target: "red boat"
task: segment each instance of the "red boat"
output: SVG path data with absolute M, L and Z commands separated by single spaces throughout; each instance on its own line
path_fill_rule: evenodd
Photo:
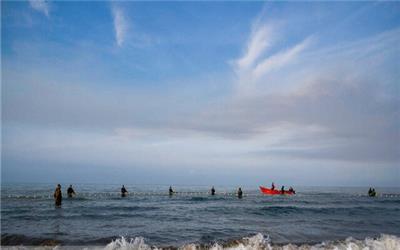
M 280 195 L 283 193 L 279 190 L 274 189 L 274 190 L 260 186 L 260 189 L 263 194 L 272 195 Z M 295 193 L 291 191 L 286 191 L 286 189 L 283 194 L 288 195 L 292 195 Z

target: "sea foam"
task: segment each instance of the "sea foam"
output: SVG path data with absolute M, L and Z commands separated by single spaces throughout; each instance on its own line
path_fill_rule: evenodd
M 315 245 L 303 244 L 299 245 L 293 244 L 280 245 L 271 243 L 269 237 L 265 237 L 260 233 L 250 237 L 246 237 L 241 240 L 233 241 L 227 244 L 220 244 L 216 243 L 211 246 L 207 246 L 196 244 L 189 244 L 179 247 L 178 250 L 201 250 L 205 249 L 214 250 L 298 250 L 321 250 L 319 249 L 344 250 L 400 250 L 400 238 L 396 236 L 383 234 L 377 239 L 369 238 L 362 240 L 358 240 L 350 237 L 343 241 L 327 241 Z M 127 240 L 123 237 L 114 240 L 103 249 L 108 250 L 157 250 L 164 249 L 147 245 L 142 237 L 137 237 L 133 239 Z M 168 249 L 172 249 L 169 246 Z

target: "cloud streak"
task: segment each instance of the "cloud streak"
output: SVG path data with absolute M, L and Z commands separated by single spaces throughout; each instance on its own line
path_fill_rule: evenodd
M 279 48 L 277 44 L 282 36 L 282 34 L 279 34 L 278 29 L 283 27 L 276 22 L 262 23 L 259 18 L 253 25 L 251 34 L 246 45 L 245 53 L 235 61 L 235 71 L 238 77 L 237 87 L 238 87 L 237 93 L 241 95 L 246 95 L 254 93 L 257 84 L 260 84 L 269 73 L 280 68 L 293 63 L 300 54 L 310 46 L 312 40 L 311 36 L 298 43 L 286 48 Z
M 128 23 L 126 19 L 126 17 L 122 8 L 118 6 L 114 5 L 112 7 L 113 24 L 114 24 L 115 39 L 118 46 L 121 47 L 125 41 L 128 29 Z

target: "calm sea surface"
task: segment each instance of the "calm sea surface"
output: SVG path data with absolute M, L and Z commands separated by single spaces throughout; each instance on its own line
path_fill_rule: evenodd
M 62 208 L 55 208 L 53 196 L 55 185 L 45 184 L 29 184 L 7 185 L 3 184 L 1 192 L 1 229 L 2 245 L 39 245 L 49 241 L 64 245 L 105 245 L 122 236 L 128 238 L 143 237 L 147 245 L 164 247 L 169 246 L 177 247 L 191 243 L 204 244 L 224 243 L 250 236 L 261 234 L 273 244 L 314 244 L 325 241 L 336 240 L 343 240 L 349 237 L 364 239 L 368 237 L 378 237 L 382 234 L 400 236 L 400 189 L 377 188 L 378 197 L 370 197 L 366 195 L 368 188 L 348 188 L 296 187 L 297 194 L 293 196 L 264 196 L 255 188 L 243 188 L 244 198 L 238 199 L 234 194 L 236 187 L 216 187 L 216 196 L 208 195 L 209 187 L 194 187 L 174 186 L 178 193 L 170 197 L 168 193 L 168 186 L 143 186 L 125 185 L 130 193 L 128 197 L 121 198 L 119 192 L 121 185 L 98 185 L 79 184 L 73 185 L 78 196 L 67 199 L 66 190 L 69 184 L 62 184 L 63 198 Z

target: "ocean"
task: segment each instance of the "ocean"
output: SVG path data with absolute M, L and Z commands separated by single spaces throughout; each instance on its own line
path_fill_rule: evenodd
M 55 184 L 2 184 L 1 197 L 1 242 L 2 248 L 17 246 L 21 248 L 32 246 L 54 246 L 58 249 L 69 248 L 88 249 L 271 249 L 400 249 L 400 188 L 376 188 L 377 197 L 367 196 L 368 187 L 359 188 L 323 187 L 296 187 L 296 196 L 266 196 L 261 194 L 257 187 L 242 187 L 244 195 L 240 200 L 235 194 L 237 187 L 216 187 L 216 196 L 208 194 L 211 187 L 199 186 L 192 187 L 180 186 L 172 186 L 177 193 L 171 196 L 167 195 L 169 186 L 137 185 L 124 184 L 130 195 L 122 198 L 119 192 L 122 185 L 82 184 L 73 184 L 77 195 L 73 198 L 67 198 L 66 191 L 70 183 L 62 184 L 63 198 L 62 208 L 55 208 L 53 197 Z

